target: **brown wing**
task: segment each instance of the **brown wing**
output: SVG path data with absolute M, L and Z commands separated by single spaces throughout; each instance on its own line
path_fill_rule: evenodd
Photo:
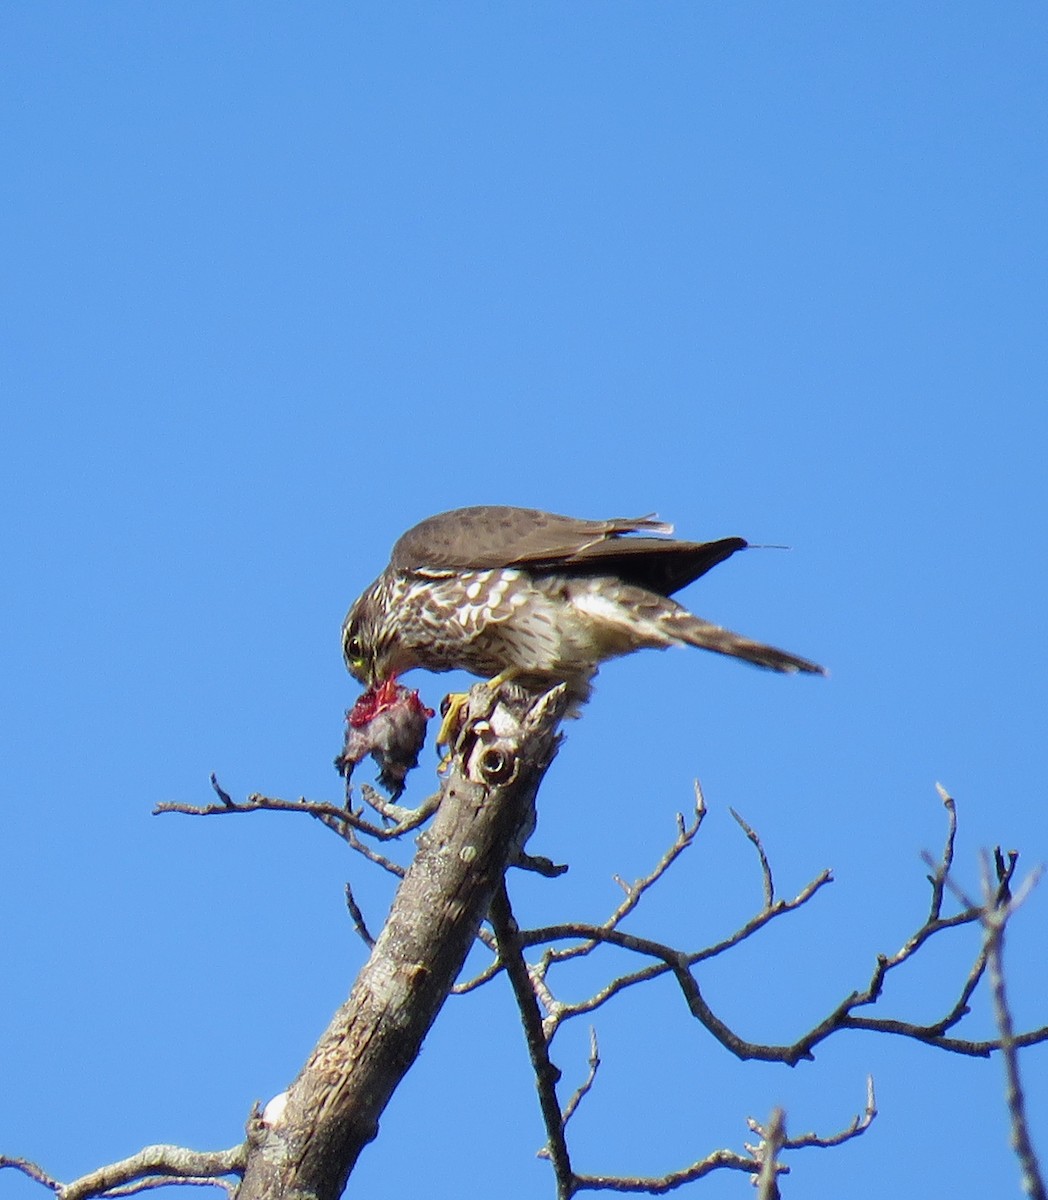
M 560 571 L 572 574 L 611 575 L 664 595 L 672 594 L 747 544 L 742 538 L 728 538 L 706 544 L 651 537 L 624 537 L 630 533 L 671 534 L 673 527 L 650 516 L 599 521 L 587 521 L 531 509 L 499 506 L 480 506 L 441 513 L 420 523 L 401 537 L 392 550 L 391 563 L 395 569 L 437 572 L 492 569 L 516 565 L 534 571 Z
M 586 521 L 531 509 L 500 506 L 476 506 L 442 513 L 424 520 L 402 536 L 392 549 L 391 566 L 406 570 L 482 570 L 514 565 L 551 564 L 565 560 L 605 541 L 632 532 L 671 534 L 672 527 L 649 517 Z
M 610 575 L 667 597 L 684 587 L 748 544 L 743 538 L 733 537 L 706 543 L 698 543 L 652 538 L 623 538 L 604 541 L 564 560 L 553 569 L 568 567 L 571 574 Z

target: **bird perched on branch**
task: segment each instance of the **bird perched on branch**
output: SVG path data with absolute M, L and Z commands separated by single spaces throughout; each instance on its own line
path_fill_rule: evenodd
M 417 666 L 438 672 L 461 668 L 483 678 L 512 679 L 530 688 L 565 683 L 573 709 L 587 700 L 600 662 L 643 648 L 694 645 L 781 672 L 826 673 L 815 663 L 729 631 L 691 614 L 669 597 L 748 544 L 736 536 L 702 544 L 672 539 L 673 527 L 650 516 L 591 522 L 525 508 L 477 505 L 429 517 L 404 534 L 394 546 L 389 565 L 352 605 L 343 625 L 343 648 L 348 670 L 371 688 Z

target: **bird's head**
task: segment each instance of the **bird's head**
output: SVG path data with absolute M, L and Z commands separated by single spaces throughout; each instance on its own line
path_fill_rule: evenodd
M 395 625 L 389 621 L 390 611 L 381 590 L 381 579 L 367 589 L 351 607 L 343 625 L 342 636 L 343 651 L 347 669 L 358 680 L 370 688 L 389 680 L 413 664 L 405 662 L 396 635 Z
M 373 610 L 369 589 L 354 603 L 343 624 L 342 637 L 343 651 L 347 669 L 359 681 L 370 688 L 380 681 L 376 669 L 375 649 L 377 632 L 372 614 Z

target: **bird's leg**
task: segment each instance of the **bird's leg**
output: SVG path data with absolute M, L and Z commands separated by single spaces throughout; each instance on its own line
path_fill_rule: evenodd
M 441 705 L 442 723 L 437 735 L 436 744 L 439 750 L 441 746 L 448 748 L 448 752 L 442 757 L 438 770 L 442 770 L 450 760 L 450 749 L 458 732 L 462 712 L 468 700 L 469 692 L 452 692 L 447 695 Z M 492 678 L 483 682 L 483 686 L 493 693 L 504 683 L 511 681 L 519 674 L 519 667 L 508 667 Z

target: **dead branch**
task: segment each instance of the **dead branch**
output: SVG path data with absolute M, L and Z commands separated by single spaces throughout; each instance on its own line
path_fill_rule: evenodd
M 1007 923 L 1039 878 L 1040 872 L 1036 872 L 1027 879 L 1016 897 L 1010 897 L 1007 890 L 1014 872 L 1014 860 L 1005 868 L 998 849 L 996 860 L 998 883 L 996 889 L 991 882 L 989 863 L 983 856 L 983 927 L 992 998 L 1006 1080 L 1005 1098 L 1009 1116 L 1011 1144 L 1019 1162 L 1023 1192 L 1033 1200 L 1047 1200 L 1045 1185 L 1029 1131 L 1017 1052 L 1021 1040 L 1015 1035 L 1011 1012 L 1007 998 L 1003 961 L 1004 940 Z
M 876 1102 L 873 1076 L 867 1076 L 867 1097 L 864 1111 L 856 1116 L 849 1126 L 832 1135 L 819 1135 L 812 1132 L 793 1137 L 787 1137 L 782 1144 L 782 1149 L 791 1150 L 813 1147 L 826 1149 L 836 1147 L 862 1135 L 870 1126 L 878 1113 Z
M 564 1109 L 562 1116 L 562 1123 L 566 1126 L 584 1097 L 589 1093 L 595 1081 L 597 1073 L 601 1064 L 597 1036 L 595 1028 L 591 1026 L 589 1031 L 590 1037 L 590 1049 L 588 1059 L 588 1074 L 572 1095 Z
M 760 838 L 756 832 L 734 808 L 730 808 L 729 812 L 755 848 L 759 858 L 762 873 L 764 906 L 765 911 L 772 908 L 774 901 L 774 883 L 770 863 Z
M 49 1175 L 38 1165 L 26 1159 L 12 1156 L 0 1155 L 0 1169 L 7 1168 L 18 1170 L 29 1178 L 56 1193 L 61 1193 L 64 1185 Z
M 878 954 L 867 986 L 844 997 L 823 1020 L 788 1046 L 745 1041 L 710 1009 L 694 969 L 740 944 L 772 921 L 805 905 L 833 878 L 827 869 L 789 900 L 776 900 L 770 860 L 755 829 L 731 812 L 758 854 L 763 907 L 735 931 L 701 950 L 685 950 L 622 928 L 644 897 L 695 840 L 707 808 L 698 785 L 691 822 L 678 813 L 676 837 L 650 873 L 630 884 L 615 876 L 625 896 L 601 925 L 573 922 L 521 931 L 513 914 L 505 880 L 507 867 L 517 865 L 554 876 L 563 869 L 523 852 L 534 823 L 535 793 L 553 756 L 564 702 L 561 688 L 539 699 L 514 687 L 498 691 L 473 689 L 441 791 L 414 810 L 386 801 L 371 789 L 361 789 L 365 802 L 386 824 L 380 827 L 357 810 L 303 799 L 290 801 L 255 794 L 238 803 L 211 777 L 218 802 L 207 806 L 162 803 L 153 811 L 205 816 L 264 811 L 305 813 L 331 829 L 353 849 L 402 880 L 386 925 L 374 940 L 347 884 L 346 903 L 357 931 L 372 952 L 350 993 L 291 1087 L 250 1118 L 245 1144 L 212 1154 L 158 1145 L 64 1185 L 27 1160 L 0 1157 L 0 1167 L 15 1168 L 65 1200 L 123 1196 L 174 1183 L 236 1188 L 237 1200 L 278 1200 L 289 1195 L 337 1200 L 363 1147 L 376 1135 L 383 1108 L 412 1063 L 447 994 L 471 990 L 505 971 L 517 999 L 548 1140 L 541 1154 L 551 1160 L 559 1200 L 587 1190 L 661 1194 L 720 1170 L 746 1171 L 765 1200 L 777 1200 L 782 1152 L 836 1146 L 864 1134 L 877 1114 L 871 1078 L 865 1111 L 835 1135 L 787 1137 L 785 1114 L 777 1108 L 765 1126 L 748 1122 L 761 1141 L 744 1155 L 723 1149 L 659 1177 L 576 1174 L 566 1139 L 565 1127 L 594 1083 L 600 1063 L 595 1031 L 591 1030 L 589 1073 L 562 1110 L 556 1092 L 561 1076 L 549 1048 L 562 1022 L 603 1006 L 622 991 L 671 972 L 693 1016 L 736 1057 L 797 1064 L 837 1031 L 856 1029 L 906 1037 L 961 1054 L 984 1056 L 1002 1050 L 1012 1137 L 1028 1195 L 1047 1200 L 1029 1135 L 1018 1069 L 1018 1048 L 1048 1040 L 1048 1026 L 1016 1034 L 1007 1003 L 1001 959 L 1005 926 L 1034 883 L 1010 893 L 1018 855 L 995 853 L 993 884 L 986 861 L 982 904 L 968 900 L 951 878 L 957 829 L 956 804 L 940 787 L 948 825 L 943 852 L 931 867 L 929 914 L 894 955 Z M 912 959 L 933 937 L 981 921 L 984 940 L 956 1000 L 940 1020 L 924 1025 L 860 1013 L 881 1000 L 888 974 Z M 556 968 L 610 945 L 649 961 L 575 1004 L 559 1001 L 549 980 Z M 969 1042 L 952 1034 L 985 974 L 989 977 L 999 1038 Z M 403 868 L 362 839 L 389 842 L 417 828 L 436 813 L 410 868 Z M 484 972 L 452 989 L 472 944 L 479 937 L 495 956 Z M 958 894 L 963 910 L 943 917 L 946 890 Z M 529 947 L 543 947 L 538 963 L 529 966 L 523 954 Z
M 370 951 L 374 946 L 374 939 L 367 927 L 366 922 L 353 894 L 351 886 L 347 881 L 345 888 L 345 897 L 347 908 L 353 921 L 355 929 Z
M 894 955 L 879 954 L 867 986 L 846 996 L 825 1018 L 791 1044 L 772 1045 L 748 1041 L 734 1032 L 708 1005 L 692 969 L 749 938 L 770 921 L 803 905 L 833 878 L 828 870 L 821 873 L 790 901 L 775 901 L 771 865 L 757 832 L 736 814 L 732 813 L 758 853 L 763 884 L 764 908 L 732 934 L 706 948 L 689 952 L 617 927 L 625 914 L 633 911 L 640 896 L 694 839 L 702 815 L 687 829 L 679 817 L 679 835 L 650 876 L 627 892 L 627 900 L 601 925 L 574 922 L 519 932 L 521 946 L 546 946 L 537 964 L 530 969 L 546 1014 L 544 1028 L 549 1042 L 564 1021 L 595 1010 L 626 989 L 672 972 L 693 1016 L 727 1049 L 740 1058 L 795 1064 L 813 1057 L 816 1046 L 844 1028 L 905 1037 L 959 1054 L 983 1057 L 1002 1047 L 999 1039 L 969 1040 L 948 1033 L 969 1011 L 969 1002 L 985 971 L 986 947 L 981 948 L 954 1004 L 939 1020 L 927 1024 L 865 1015 L 856 1011 L 880 1000 L 887 975 L 911 959 L 933 936 L 980 921 L 983 907 L 968 903 L 962 912 L 942 917 L 943 888 L 948 886 L 956 835 L 956 807 L 940 787 L 948 817 L 948 831 L 942 855 L 931 867 L 932 898 L 927 918 Z M 654 960 L 646 966 L 618 976 L 586 999 L 570 1004 L 557 999 L 547 980 L 550 969 L 602 945 L 611 945 Z M 998 857 L 996 894 L 1004 896 L 1015 869 L 1015 853 Z M 1025 1046 L 1048 1040 L 1048 1026 L 1015 1035 L 1014 1045 Z M 463 987 L 466 991 L 493 977 L 500 969 L 496 962 Z M 561 950 L 553 944 L 567 939 L 576 943 Z
M 691 823 L 686 825 L 682 814 L 676 814 L 677 837 L 650 873 L 629 885 L 618 875 L 613 877 L 625 893 L 625 898 L 602 925 L 596 928 L 613 931 L 637 906 L 644 895 L 669 869 L 680 856 L 694 841 L 706 812 L 705 804 L 698 781 L 695 781 L 696 802 Z M 540 964 L 532 968 L 543 979 L 550 963 L 564 961 L 588 954 L 602 943 L 600 937 L 589 937 L 580 944 L 562 949 L 551 947 L 546 951 Z M 497 976 L 504 967 L 498 956 L 472 979 L 456 985 L 455 992 L 462 995 L 475 989 Z M 539 944 L 543 941 L 554 940 L 535 936 L 544 931 L 531 931 L 522 935 L 525 945 Z M 592 927 L 573 924 L 572 929 L 581 930 Z M 568 936 L 586 938 L 585 932 Z M 563 869 L 558 868 L 554 873 L 559 875 Z
M 363 1147 L 377 1135 L 378 1120 L 397 1084 L 412 1064 L 463 963 L 507 867 L 533 826 L 535 792 L 556 750 L 556 728 L 563 711 L 562 688 L 537 699 L 499 694 L 496 708 L 486 688 L 473 689 L 435 820 L 419 840 L 419 851 L 402 882 L 385 925 L 345 1004 L 337 1011 L 272 1121 L 262 1121 L 237 1200 L 273 1200 L 290 1195 L 309 1195 L 319 1200 L 337 1200 Z
M 246 1165 L 248 1150 L 246 1142 L 224 1151 L 202 1152 L 170 1145 L 152 1145 L 125 1159 L 103 1167 L 67 1184 L 63 1184 L 52 1178 L 36 1165 L 25 1160 L 0 1156 L 0 1167 L 14 1167 L 51 1190 L 63 1200 L 85 1200 L 98 1196 L 121 1196 L 175 1183 L 217 1186 L 228 1189 L 229 1184 L 223 1177 L 229 1175 L 242 1176 Z
M 193 805 L 180 802 L 160 802 L 154 806 L 153 815 L 172 813 L 195 816 L 212 816 L 251 813 L 263 811 L 303 813 L 319 820 L 344 838 L 347 829 L 362 833 L 381 841 L 395 840 L 420 827 L 436 810 L 442 793 L 436 793 L 413 810 L 383 802 L 378 810 L 383 816 L 397 813 L 399 818 L 393 825 L 381 826 L 365 819 L 361 812 L 327 802 L 311 801 L 303 797 L 293 801 L 252 793 L 244 802 L 236 802 L 222 789 L 212 773 L 211 782 L 219 797 L 219 804 Z M 370 803 L 375 807 L 374 799 L 377 794 L 371 789 Z
M 756 1180 L 757 1200 L 780 1200 L 780 1193 L 778 1185 L 778 1175 L 781 1168 L 777 1158 L 786 1143 L 785 1111 L 778 1107 L 773 1110 L 765 1128 L 761 1130 L 762 1138 L 754 1154 L 761 1165 Z
M 500 957 L 510 979 L 521 1017 L 536 1083 L 540 1106 L 547 1133 L 546 1153 L 552 1162 L 559 1200 L 569 1200 L 575 1190 L 575 1180 L 564 1132 L 564 1122 L 555 1090 L 562 1074 L 550 1059 L 539 1006 L 519 939 L 519 933 L 503 880 L 497 890 L 491 908 L 491 917 L 499 948 Z
M 625 1177 L 590 1175 L 575 1175 L 575 1191 L 592 1190 L 606 1190 L 621 1193 L 637 1193 L 660 1195 L 702 1178 L 718 1170 L 740 1171 L 752 1175 L 760 1168 L 754 1157 L 727 1150 L 718 1150 L 680 1170 L 656 1177 Z

